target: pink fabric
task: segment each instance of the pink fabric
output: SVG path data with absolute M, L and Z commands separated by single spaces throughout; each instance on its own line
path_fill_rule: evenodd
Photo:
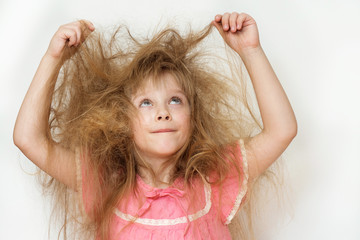
M 231 221 L 229 214 L 238 210 L 239 206 L 235 206 L 235 202 L 241 192 L 241 187 L 245 187 L 243 161 L 241 152 L 239 144 L 235 152 L 241 173 L 240 182 L 238 174 L 234 166 L 223 183 L 222 190 L 221 201 L 219 201 L 220 187 L 208 184 L 199 179 L 192 183 L 192 189 L 191 193 L 183 192 L 184 186 L 182 179 L 177 179 L 172 186 L 164 189 L 154 188 L 144 183 L 141 177 L 137 176 L 137 186 L 136 193 L 131 195 L 124 201 L 122 201 L 114 212 L 111 229 L 111 240 L 130 239 L 224 239 L 231 239 L 231 237 L 226 223 Z M 85 206 L 85 210 L 89 212 L 89 201 L 92 202 L 91 195 L 87 183 L 88 183 L 82 167 L 82 178 L 83 200 Z

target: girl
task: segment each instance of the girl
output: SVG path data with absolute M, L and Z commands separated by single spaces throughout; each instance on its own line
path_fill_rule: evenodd
M 52 189 L 56 203 L 53 208 L 64 212 L 63 237 L 109 239 L 231 239 L 228 225 L 239 211 L 252 197 L 249 190 L 254 182 L 282 153 L 296 135 L 297 126 L 294 114 L 286 96 L 260 45 L 256 22 L 248 14 L 235 12 L 216 16 L 210 25 L 198 33 L 189 33 L 184 38 L 174 29 L 166 29 L 149 39 L 137 40 L 121 27 L 109 40 L 94 32 L 95 28 L 91 22 L 83 20 L 61 26 L 52 39 L 48 49 L 41 62 L 20 109 L 14 129 L 14 142 L 26 156 L 51 177 L 45 186 Z M 259 133 L 254 134 L 254 118 L 246 97 L 245 81 L 240 75 L 241 70 L 230 65 L 231 78 L 222 73 L 230 70 L 221 68 L 220 58 L 212 58 L 201 51 L 202 42 L 210 33 L 214 25 L 228 46 L 241 58 L 252 81 L 261 115 L 263 126 Z M 76 192 L 80 195 L 81 204 L 77 205 Z M 238 234 L 247 230 L 243 225 Z M 251 218 L 251 212 L 243 215 Z M 75 227 L 69 233 L 69 226 Z

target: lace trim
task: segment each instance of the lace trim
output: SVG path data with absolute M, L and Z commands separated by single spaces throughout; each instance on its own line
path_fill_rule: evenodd
M 155 219 L 141 218 L 137 218 L 129 214 L 126 214 L 117 209 L 114 210 L 114 213 L 120 218 L 129 222 L 131 221 L 137 223 L 144 224 L 142 225 L 161 226 L 175 225 L 177 224 L 186 223 L 189 221 L 191 222 L 205 215 L 210 211 L 211 205 L 211 188 L 209 184 L 205 182 L 204 183 L 204 188 L 206 203 L 204 208 L 193 214 L 173 219 Z
M 159 226 L 174 225 L 188 222 L 188 220 L 191 222 L 207 214 L 210 210 L 212 204 L 211 201 L 211 188 L 208 183 L 204 182 L 204 190 L 206 201 L 205 207 L 201 210 L 193 214 L 173 219 L 157 219 L 137 218 L 129 214 L 126 214 L 117 209 L 113 210 L 115 214 L 122 219 L 130 222 L 131 221 L 145 225 Z M 239 209 L 241 204 L 241 202 L 247 191 L 248 175 L 248 164 L 246 154 L 246 150 L 244 145 L 244 141 L 242 139 L 238 142 L 240 143 L 243 164 L 243 168 L 245 177 L 242 183 L 241 189 L 236 199 L 233 207 L 225 222 L 226 225 L 230 223 Z M 82 195 L 83 194 L 82 181 L 82 175 L 80 157 L 80 150 L 77 148 L 75 151 L 76 171 L 77 185 L 77 189 L 82 212 L 86 213 Z
M 240 143 L 241 151 L 243 166 L 243 170 L 245 178 L 243 179 L 241 187 L 239 192 L 235 201 L 235 203 L 230 213 L 226 219 L 226 220 L 225 224 L 228 225 L 234 217 L 238 211 L 240 207 L 242 200 L 245 195 L 247 191 L 247 185 L 249 176 L 248 175 L 248 164 L 246 154 L 246 150 L 244 144 L 244 142 L 241 138 L 239 142 Z

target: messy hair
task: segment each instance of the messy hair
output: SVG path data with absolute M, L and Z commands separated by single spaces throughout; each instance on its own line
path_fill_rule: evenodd
M 170 73 L 176 80 L 188 99 L 191 110 L 191 137 L 171 161 L 175 164 L 171 181 L 181 176 L 188 185 L 196 177 L 204 178 L 215 172 L 217 181 L 210 184 L 220 184 L 231 167 L 224 157 L 224 149 L 235 145 L 238 139 L 246 140 L 262 128 L 254 116 L 250 106 L 247 88 L 247 80 L 243 75 L 242 64 L 231 57 L 232 52 L 228 49 L 222 53 L 217 49 L 210 46 L 214 26 L 210 25 L 199 31 L 188 30 L 185 34 L 170 27 L 145 37 L 134 37 L 126 26 L 120 26 L 112 34 L 96 32 L 91 33 L 79 48 L 66 48 L 59 76 L 54 76 L 54 89 L 49 90 L 49 95 L 52 99 L 48 130 L 49 137 L 63 147 L 86 156 L 82 161 L 91 177 L 91 185 L 95 203 L 91 209 L 90 217 L 84 218 L 83 208 L 78 203 L 81 199 L 81 182 L 78 181 L 77 193 L 73 191 L 49 176 L 42 179 L 44 188 L 51 192 L 54 200 L 54 213 L 62 213 L 61 233 L 64 239 L 90 239 L 96 235 L 102 239 L 109 239 L 109 228 L 114 206 L 128 193 L 135 188 L 139 165 L 136 149 L 132 134 L 131 120 L 136 112 L 131 102 L 131 96 L 144 85 L 144 79 L 152 78 L 155 82 L 165 73 Z M 245 239 L 251 239 L 251 212 L 243 213 L 242 223 L 237 226 L 237 235 Z M 230 158 L 230 164 L 235 163 L 236 159 Z M 250 202 L 251 194 L 247 194 L 247 201 Z

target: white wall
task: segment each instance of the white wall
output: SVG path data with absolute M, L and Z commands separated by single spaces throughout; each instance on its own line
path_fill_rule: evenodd
M 284 0 L 232 1 L 203 1 L 186 0 L 182 1 L 164 0 L 160 1 L 134 0 L 128 2 L 122 1 L 67 0 L 57 1 L 35 0 L 31 1 L 3 0 L 0 4 L 0 74 L 1 78 L 0 101 L 0 239 L 47 239 L 48 209 L 34 178 L 23 171 L 32 172 L 35 168 L 12 143 L 12 131 L 17 112 L 39 62 L 48 45 L 50 39 L 60 24 L 83 18 L 91 20 L 97 25 L 107 26 L 124 20 L 137 31 L 151 27 L 161 19 L 165 22 L 173 16 L 177 17 L 179 25 L 191 22 L 195 26 L 203 26 L 211 20 L 215 14 L 227 11 L 241 11 L 250 13 L 258 22 L 262 44 L 289 97 L 297 116 L 299 128 L 298 135 L 285 153 L 288 160 L 289 172 L 289 180 L 293 189 L 293 197 L 294 217 L 289 223 L 270 235 L 265 232 L 263 239 L 292 239 L 296 240 L 311 239 L 344 239 L 351 240 L 360 239 L 360 83 L 360 2 L 353 0 L 313 0 L 291 1 Z

